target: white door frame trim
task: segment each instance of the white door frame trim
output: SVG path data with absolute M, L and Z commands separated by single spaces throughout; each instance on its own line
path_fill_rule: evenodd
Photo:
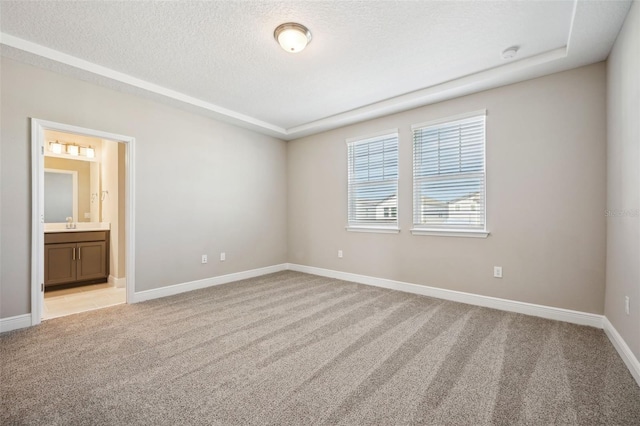
M 36 325 L 41 322 L 43 298 L 42 285 L 44 281 L 44 148 L 45 144 L 44 135 L 45 130 L 50 130 L 77 134 L 120 142 L 126 145 L 125 176 L 125 240 L 126 254 L 125 258 L 126 278 L 126 297 L 127 303 L 133 303 L 135 290 L 135 144 L 135 138 L 127 136 L 60 123 L 35 118 L 31 118 L 32 166 L 32 217 L 31 260 L 31 325 Z

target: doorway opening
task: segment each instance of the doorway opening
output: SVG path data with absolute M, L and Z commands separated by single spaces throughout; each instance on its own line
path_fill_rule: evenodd
M 32 248 L 32 326 L 44 320 L 132 301 L 134 292 L 133 255 L 134 210 L 133 201 L 133 168 L 134 138 L 105 132 L 36 119 L 32 119 L 32 185 L 33 189 Z

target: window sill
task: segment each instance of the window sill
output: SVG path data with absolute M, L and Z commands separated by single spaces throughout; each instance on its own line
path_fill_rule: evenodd
M 487 238 L 489 234 L 489 231 L 467 230 L 448 230 L 444 229 L 440 230 L 432 229 L 425 229 L 415 228 L 410 230 L 413 235 L 435 236 L 454 237 L 481 238 Z
M 357 232 L 380 233 L 399 233 L 401 229 L 397 228 L 382 227 L 364 226 L 346 226 L 345 229 L 350 232 Z

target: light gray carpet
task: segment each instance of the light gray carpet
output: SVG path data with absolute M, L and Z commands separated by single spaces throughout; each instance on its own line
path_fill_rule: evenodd
M 134 305 L 128 305 L 51 320 L 33 328 L 0 335 L 1 375 L 0 424 L 115 425 L 147 424 L 276 425 L 338 424 L 361 425 L 431 424 L 624 425 L 640 424 L 640 389 L 601 330 L 434 299 L 293 272 L 284 272 Z

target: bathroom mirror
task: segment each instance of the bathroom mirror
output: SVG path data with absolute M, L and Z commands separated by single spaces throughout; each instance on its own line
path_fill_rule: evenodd
M 78 173 L 75 171 L 50 169 L 46 169 L 44 175 L 44 194 L 45 216 L 45 223 L 61 223 L 65 222 L 67 217 L 72 217 L 74 222 L 78 222 Z
M 72 217 L 74 222 L 100 222 L 100 163 L 45 156 L 44 193 L 44 199 L 45 223 L 64 223 L 67 217 Z

